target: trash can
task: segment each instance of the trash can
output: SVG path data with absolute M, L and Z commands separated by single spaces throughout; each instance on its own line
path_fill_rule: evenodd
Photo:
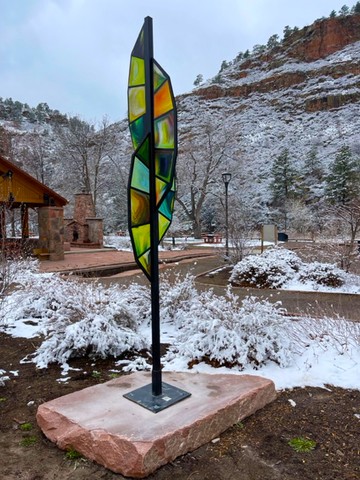
M 285 242 L 289 241 L 288 240 L 288 235 L 286 233 L 280 232 L 278 234 L 278 241 Z

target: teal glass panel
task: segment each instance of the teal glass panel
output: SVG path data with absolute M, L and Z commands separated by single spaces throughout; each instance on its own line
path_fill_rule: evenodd
M 155 150 L 155 172 L 157 176 L 167 182 L 172 182 L 171 176 L 173 172 L 173 159 L 174 155 L 173 150 Z
M 141 162 L 137 157 L 135 157 L 131 181 L 131 187 L 146 193 L 149 193 L 149 171 L 148 167 Z
M 133 144 L 134 148 L 136 149 L 143 140 L 143 139 L 145 135 L 145 118 L 146 117 L 142 116 L 130 124 L 130 131 Z
M 171 221 L 173 209 L 174 206 L 175 192 L 171 191 L 170 190 L 164 199 L 159 209 L 159 212 L 163 215 Z

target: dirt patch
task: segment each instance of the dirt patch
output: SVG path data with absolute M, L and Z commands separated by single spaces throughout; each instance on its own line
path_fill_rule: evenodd
M 240 480 L 310 479 L 315 480 L 354 480 L 360 478 L 360 449 L 359 445 L 360 423 L 360 391 L 345 390 L 329 386 L 328 389 L 310 388 L 298 388 L 281 392 L 273 403 L 224 433 L 216 443 L 211 442 L 163 467 L 147 478 L 155 480 Z M 110 370 L 114 369 L 114 360 L 92 361 L 88 359 L 73 360 L 71 366 L 82 370 L 70 370 L 66 384 L 58 366 L 52 366 L 45 370 L 37 370 L 33 364 L 20 363 L 25 356 L 34 351 L 40 339 L 15 339 L 1 332 L 0 368 L 6 370 L 10 378 L 0 390 L 0 444 L 1 460 L 0 479 L 13 480 L 93 479 L 115 480 L 123 477 L 85 459 L 70 459 L 43 436 L 36 424 L 35 416 L 38 405 L 55 398 L 92 385 L 109 380 L 113 375 Z M 287 443 L 297 436 L 317 442 L 314 450 L 306 453 L 298 453 Z

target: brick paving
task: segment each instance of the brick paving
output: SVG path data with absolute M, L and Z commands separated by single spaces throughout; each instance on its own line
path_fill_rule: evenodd
M 104 268 L 117 267 L 126 270 L 134 269 L 136 266 L 132 252 L 120 251 L 109 249 L 90 250 L 78 249 L 73 249 L 69 252 L 65 252 L 65 256 L 64 260 L 54 261 L 44 261 L 40 262 L 40 270 L 43 272 L 61 272 L 66 273 L 70 272 L 98 270 Z M 217 253 L 211 248 L 202 249 L 200 248 L 192 248 L 187 250 L 159 251 L 159 261 L 167 263 L 172 263 L 186 259 L 208 257 Z

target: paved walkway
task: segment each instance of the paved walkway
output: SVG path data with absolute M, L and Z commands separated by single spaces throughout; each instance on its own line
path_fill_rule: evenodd
M 114 272 L 127 271 L 138 268 L 132 252 L 119 251 L 110 249 L 86 250 L 82 249 L 73 249 L 69 252 L 65 252 L 65 256 L 64 260 L 58 261 L 46 261 L 40 262 L 40 270 L 43 272 L 54 272 L 67 273 L 74 272 L 78 273 L 95 272 L 101 272 L 113 270 Z M 199 248 L 192 248 L 187 250 L 159 251 L 159 260 L 164 263 L 173 263 L 184 260 L 190 259 L 207 257 L 215 255 L 216 251 L 210 248 L 203 249 Z

